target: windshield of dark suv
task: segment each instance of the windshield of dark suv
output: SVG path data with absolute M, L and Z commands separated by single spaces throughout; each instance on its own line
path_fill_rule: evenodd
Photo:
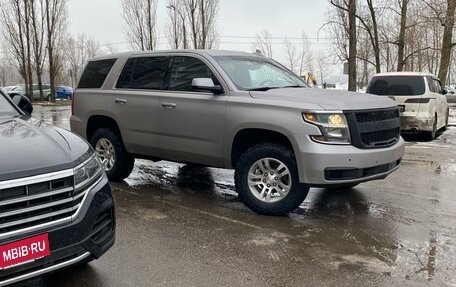
M 11 117 L 19 115 L 19 114 L 17 111 L 5 97 L 1 91 L 0 94 L 0 118 L 4 118 Z
M 266 91 L 270 89 L 290 87 L 306 88 L 309 87 L 303 80 L 290 71 L 280 66 L 270 59 L 253 56 L 215 56 L 214 58 L 227 74 L 237 87 L 239 90 L 256 91 Z
M 424 77 L 420 76 L 380 76 L 376 77 L 373 77 L 368 86 L 366 93 L 378 95 L 408 96 L 417 95 L 421 95 L 425 93 L 425 86 Z

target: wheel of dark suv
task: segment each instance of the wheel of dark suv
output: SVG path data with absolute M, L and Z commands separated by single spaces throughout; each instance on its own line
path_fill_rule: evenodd
M 250 148 L 244 153 L 236 164 L 235 173 L 235 185 L 240 198 L 247 207 L 260 214 L 271 215 L 284 215 L 296 209 L 304 200 L 308 193 L 309 188 L 299 182 L 298 172 L 295 158 L 292 152 L 288 149 L 282 146 L 275 144 L 268 143 L 256 145 Z
M 129 176 L 134 166 L 134 159 L 126 150 L 123 144 L 117 134 L 111 130 L 106 128 L 103 128 L 96 130 L 90 141 L 91 144 L 95 150 L 110 181 L 121 181 Z

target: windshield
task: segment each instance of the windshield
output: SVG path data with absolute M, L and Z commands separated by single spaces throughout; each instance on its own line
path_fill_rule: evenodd
M 421 95 L 425 93 L 425 88 L 424 77 L 418 76 L 387 76 L 383 77 L 373 77 L 365 93 L 380 95 L 409 96 L 416 95 Z
M 5 118 L 19 115 L 19 113 L 17 111 L 5 97 L 5 96 L 1 91 L 0 94 L 0 118 Z
M 215 56 L 214 58 L 227 74 L 237 87 L 240 90 L 266 90 L 274 88 L 295 87 L 308 87 L 306 83 L 300 78 L 291 72 L 277 64 L 272 60 L 265 58 L 250 56 Z

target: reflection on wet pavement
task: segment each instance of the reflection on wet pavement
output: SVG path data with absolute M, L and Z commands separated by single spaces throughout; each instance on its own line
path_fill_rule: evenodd
M 254 214 L 240 202 L 234 189 L 233 171 L 172 163 L 163 161 L 154 163 L 144 160 L 137 160 L 132 175 L 122 183 L 112 183 L 117 206 L 118 234 L 116 245 L 106 256 L 86 267 L 25 283 L 25 286 L 302 286 L 429 286 L 456 286 L 456 201 L 454 195 L 456 183 L 456 128 L 451 127 L 434 142 L 408 142 L 405 159 L 400 169 L 384 180 L 364 183 L 352 189 L 336 191 L 322 188 L 313 188 L 304 202 L 295 212 L 286 217 L 268 217 Z M 45 111 L 38 113 L 49 121 L 55 123 L 53 118 Z M 56 119 L 57 123 L 65 127 L 65 119 Z

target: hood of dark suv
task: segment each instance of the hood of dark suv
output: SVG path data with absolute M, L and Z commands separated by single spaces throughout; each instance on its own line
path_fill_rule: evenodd
M 302 103 L 315 104 L 320 106 L 326 110 L 355 110 L 385 108 L 396 106 L 396 103 L 392 100 L 388 98 L 368 94 L 336 90 L 309 88 L 283 88 L 281 89 L 272 89 L 265 92 L 250 92 L 251 96 L 256 99 L 287 101 L 298 103 Z
M 74 167 L 88 157 L 90 147 L 84 140 L 68 131 L 63 129 L 57 128 L 32 118 L 20 117 L 14 118 L 0 119 L 0 181 L 5 180 L 25 177 L 57 171 Z

